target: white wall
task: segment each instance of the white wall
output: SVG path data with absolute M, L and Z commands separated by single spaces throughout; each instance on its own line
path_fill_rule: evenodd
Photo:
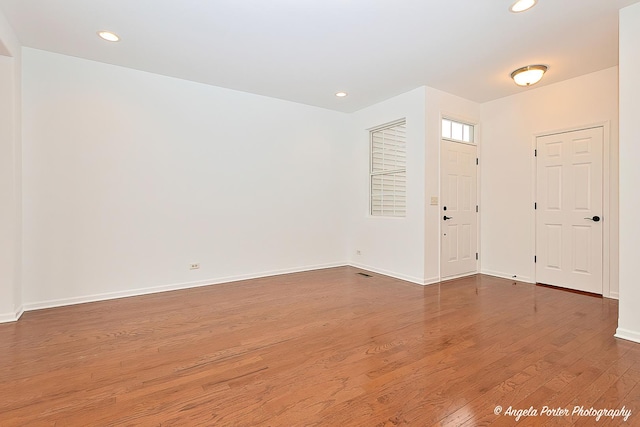
M 619 321 L 616 336 L 640 343 L 640 311 L 638 306 L 640 302 L 640 282 L 638 278 L 638 243 L 640 239 L 640 226 L 637 215 L 640 210 L 640 169 L 638 165 L 640 158 L 640 130 L 638 122 L 640 115 L 640 78 L 638 72 L 640 67 L 640 3 L 620 10 L 620 55 L 619 59 L 620 75 L 620 179 L 620 286 Z
M 506 277 L 516 276 L 522 281 L 534 281 L 534 219 L 533 200 L 534 178 L 533 147 L 534 135 L 607 122 L 609 133 L 605 138 L 605 186 L 605 196 L 610 197 L 610 210 L 603 213 L 607 225 L 610 229 L 611 244 L 605 239 L 605 251 L 610 250 L 611 268 L 605 264 L 605 296 L 617 297 L 618 289 L 617 263 L 618 173 L 618 74 L 617 66 L 552 85 L 526 90 L 522 93 L 483 104 L 481 108 L 482 130 L 481 159 L 481 181 L 482 185 L 481 204 L 481 261 L 483 273 Z M 611 285 L 609 294 L 606 281 Z
M 336 112 L 31 49 L 23 49 L 24 254 L 24 301 L 28 309 L 271 274 L 342 264 L 346 261 L 344 146 L 348 143 L 349 116 Z M 200 262 L 201 269 L 189 271 L 190 262 Z
M 20 48 L 19 43 L 4 16 L 0 12 L 0 322 L 17 320 L 21 313 L 21 287 L 20 274 L 21 252 L 21 156 L 20 127 L 21 113 L 20 104 L 21 100 L 20 81 L 21 69 Z
M 484 273 L 533 280 L 532 140 L 536 134 L 609 121 L 611 213 L 611 260 L 617 260 L 617 93 L 617 67 L 480 105 L 425 86 L 349 115 L 31 49 L 24 49 L 23 140 L 24 161 L 23 300 L 29 309 L 348 263 L 421 284 L 436 282 L 440 274 L 440 206 L 428 205 L 429 198 L 440 194 L 440 117 L 447 116 L 481 124 L 477 129 L 481 161 L 481 264 Z M 372 218 L 368 214 L 368 128 L 405 117 L 408 125 L 408 216 L 403 219 Z M 0 311 L 11 313 L 19 307 L 19 280 L 11 287 L 0 287 L 0 300 L 15 302 Z M 617 268 L 610 269 L 611 296 L 617 295 Z M 188 271 L 190 262 L 201 262 L 201 270 Z M 21 239 L 12 242 L 14 251 Z
M 350 193 L 351 194 L 348 251 L 350 263 L 369 270 L 389 275 L 416 283 L 424 284 L 424 222 L 425 202 L 424 198 L 425 142 L 425 88 L 422 87 L 366 108 L 352 114 L 353 125 L 350 161 L 351 182 Z M 407 130 L 407 218 L 389 218 L 373 217 L 369 215 L 369 133 L 368 129 L 406 117 Z M 359 249 L 360 255 L 355 254 Z
M 478 104 L 429 87 L 422 87 L 353 113 L 355 147 L 352 156 L 352 203 L 350 231 L 351 240 L 349 246 L 350 264 L 420 284 L 436 283 L 440 277 L 440 207 L 429 205 L 430 197 L 440 195 L 440 120 L 443 115 L 475 123 L 479 121 L 480 109 Z M 406 218 L 377 218 L 369 216 L 369 163 L 369 129 L 405 117 L 407 121 L 407 200 L 408 206 Z
M 434 283 L 440 280 L 440 246 L 441 218 L 443 214 L 440 203 L 436 206 L 430 204 L 431 197 L 440 197 L 440 161 L 441 139 L 441 120 L 443 116 L 473 124 L 477 124 L 475 141 L 480 146 L 482 142 L 480 120 L 480 104 L 450 94 L 439 90 L 427 87 L 426 100 L 426 128 L 425 191 L 424 198 L 426 202 L 425 221 L 425 283 Z

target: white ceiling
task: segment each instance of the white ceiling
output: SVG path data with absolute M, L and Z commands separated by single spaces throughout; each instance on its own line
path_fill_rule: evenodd
M 510 71 L 525 65 L 539 63 L 550 65 L 541 86 L 618 65 L 618 10 L 639 0 L 539 0 L 538 5 L 528 12 L 517 14 L 508 12 L 513 0 L 104 0 L 0 0 L 0 7 L 24 46 L 30 47 L 341 111 L 351 112 L 425 84 L 481 103 L 525 90 L 517 87 L 509 78 Z M 123 38 L 120 43 L 109 43 L 97 38 L 96 30 L 112 30 Z M 341 90 L 349 92 L 348 98 L 338 99 L 333 94 Z

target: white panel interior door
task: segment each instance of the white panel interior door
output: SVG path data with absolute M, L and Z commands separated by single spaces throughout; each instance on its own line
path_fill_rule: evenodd
M 537 191 L 536 230 L 536 282 L 599 294 L 603 294 L 603 232 L 602 221 L 603 199 L 603 127 L 537 137 Z
M 476 257 L 477 249 L 477 171 L 476 158 L 477 146 L 447 141 L 442 141 L 441 162 L 441 278 L 447 278 L 477 273 L 477 261 Z

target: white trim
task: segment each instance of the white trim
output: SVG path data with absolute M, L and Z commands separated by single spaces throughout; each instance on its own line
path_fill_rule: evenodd
M 610 201 L 611 197 L 611 181 L 610 177 L 611 169 L 611 128 L 610 121 L 608 120 L 577 127 L 566 128 L 550 131 L 538 132 L 533 134 L 532 145 L 532 155 L 537 148 L 537 139 L 540 137 L 578 131 L 591 129 L 602 128 L 603 134 L 603 179 L 602 183 L 603 191 L 603 237 L 602 260 L 603 264 L 602 281 L 602 296 L 609 298 L 618 299 L 618 292 L 611 292 L 611 257 L 610 253 L 611 241 L 611 205 Z M 532 198 L 531 207 L 536 202 L 537 186 L 537 156 L 532 156 Z M 534 210 L 532 224 L 532 243 L 534 256 L 537 255 L 536 242 L 537 238 L 536 234 L 537 214 L 537 210 Z M 532 269 L 531 275 L 534 279 L 533 283 L 535 283 L 536 273 L 536 264 L 531 260 Z
M 20 307 L 16 312 L 12 313 L 10 313 L 0 314 L 0 324 L 3 323 L 15 322 L 15 321 L 19 320 L 22 315 L 25 311 L 23 307 Z
M 606 215 L 603 222 L 603 297 L 612 298 L 611 285 L 611 227 L 612 220 L 611 195 L 612 191 L 611 176 L 611 134 L 610 122 L 603 123 L 603 217 Z M 615 265 L 619 264 L 616 260 Z
M 272 276 L 310 271 L 331 268 L 349 266 L 369 271 L 373 273 L 380 274 L 422 286 L 434 284 L 441 281 L 437 278 L 431 278 L 425 280 L 406 275 L 355 263 L 335 262 L 331 263 L 288 269 L 276 270 L 254 274 L 241 275 L 193 282 L 189 282 L 123 291 L 89 295 L 80 297 L 58 299 L 25 304 L 17 313 L 0 314 L 0 323 L 17 321 L 24 312 L 94 302 L 105 301 L 122 298 L 152 294 L 177 290 L 187 289 L 267 277 Z
M 606 120 L 604 121 L 587 124 L 582 126 L 571 127 L 545 131 L 536 132 L 533 134 L 534 138 L 545 136 L 555 135 L 557 134 L 568 133 L 576 131 L 585 130 L 608 126 L 610 121 Z
M 443 277 L 441 279 L 442 282 L 454 280 L 461 278 L 467 277 L 479 274 L 476 270 L 475 272 L 469 272 L 458 275 Z
M 459 144 L 472 146 L 477 148 L 478 146 L 478 144 L 474 143 L 470 143 L 462 141 L 454 140 L 455 139 L 440 138 L 440 142 L 447 142 Z M 476 148 L 476 154 L 478 154 L 478 150 Z M 478 157 L 477 157 L 478 159 L 480 158 Z
M 481 128 L 481 124 L 476 124 L 474 132 L 476 133 L 475 137 L 477 162 L 478 162 L 476 169 L 476 181 L 477 186 L 476 203 L 478 208 L 477 217 L 477 249 L 478 257 L 476 265 L 476 272 L 481 275 L 482 265 L 482 251 L 481 244 L 482 240 L 481 236 L 482 230 L 482 214 L 483 210 L 481 205 L 482 195 L 482 181 L 481 183 L 483 162 L 479 161 L 482 159 Z
M 531 241 L 530 239 L 532 250 L 530 260 L 530 267 L 531 265 L 530 276 L 535 284 L 536 282 L 536 263 L 534 260 L 537 255 L 537 211 L 534 207 L 537 202 L 537 192 L 538 188 L 537 171 L 537 142 L 538 134 L 534 134 L 532 137 L 531 148 L 531 184 L 532 192 L 531 196 L 530 207 L 534 208 L 532 215 L 531 213 L 530 228 L 530 233 Z
M 511 275 L 507 273 L 493 271 L 487 270 L 481 270 L 480 274 L 501 278 L 526 283 L 535 284 L 535 280 L 533 280 L 529 277 L 517 276 Z
M 621 328 L 617 328 L 616 332 L 614 335 L 614 337 L 634 342 L 639 343 L 640 343 L 640 332 L 633 331 Z
M 362 264 L 351 262 L 349 265 L 353 267 L 369 271 L 375 273 L 406 281 L 423 286 L 427 284 L 432 284 L 436 282 L 431 282 L 427 283 L 424 279 L 414 277 L 374 267 Z M 429 280 L 434 280 L 433 278 Z
M 103 301 L 121 298 L 151 294 L 176 290 L 187 289 L 219 284 L 286 274 L 310 271 L 329 268 L 340 267 L 348 264 L 342 262 L 331 263 L 287 269 L 269 271 L 258 273 L 225 277 L 221 278 L 192 282 L 181 283 L 129 290 L 76 297 L 44 301 L 24 304 L 24 310 L 28 311 L 72 305 L 92 302 Z
M 369 128 L 365 129 L 369 132 L 374 132 L 383 129 L 396 126 L 397 125 L 402 124 L 406 124 L 406 117 L 402 117 L 402 118 L 397 119 L 384 124 L 374 126 L 374 127 Z
M 423 285 L 426 286 L 440 283 L 441 281 L 439 277 L 435 277 L 427 279 L 426 278 L 423 282 Z
M 484 270 L 441 279 L 437 277 L 422 279 L 353 262 L 348 263 L 336 262 L 297 268 L 276 270 L 255 274 L 240 275 L 202 281 L 182 283 L 124 291 L 90 295 L 86 296 L 45 301 L 26 304 L 14 313 L 0 314 L 0 323 L 6 323 L 18 321 L 24 312 L 94 302 L 172 291 L 177 290 L 188 289 L 260 278 L 272 276 L 348 266 L 387 276 L 422 286 L 437 284 L 442 282 L 470 276 L 480 274 L 527 283 L 536 283 L 527 277 L 514 277 L 506 273 Z M 618 329 L 616 337 L 633 341 L 640 342 L 640 333 Z M 611 298 L 618 298 L 618 294 L 614 294 Z

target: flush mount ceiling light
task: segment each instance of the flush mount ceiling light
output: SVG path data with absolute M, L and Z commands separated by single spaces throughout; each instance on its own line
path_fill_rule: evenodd
M 118 42 L 121 38 L 116 34 L 112 32 L 108 31 L 98 31 L 97 33 L 99 37 L 107 41 L 112 42 Z
M 531 8 L 536 5 L 537 1 L 538 0 L 518 0 L 511 6 L 510 11 L 514 13 L 517 13 L 525 11 Z
M 335 93 L 335 96 L 341 98 L 348 96 L 348 93 L 343 91 Z
M 535 84 L 541 80 L 544 74 L 549 68 L 545 65 L 529 65 L 516 70 L 511 73 L 511 77 L 517 85 L 522 86 L 529 86 Z

